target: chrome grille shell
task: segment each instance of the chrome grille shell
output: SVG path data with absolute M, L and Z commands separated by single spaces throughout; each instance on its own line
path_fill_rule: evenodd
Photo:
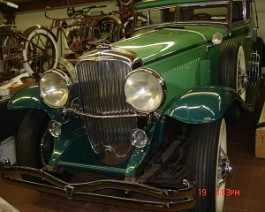
M 134 114 L 135 113 L 129 106 L 126 101 L 124 93 L 124 81 L 128 73 L 130 73 L 134 68 L 139 66 L 141 62 L 136 54 L 119 48 L 107 48 L 104 45 L 103 49 L 99 47 L 96 51 L 90 52 L 84 55 L 77 61 L 76 68 L 76 73 L 79 92 L 83 113 L 98 116 L 110 117 Z M 137 118 L 105 118 L 103 119 L 84 116 L 84 120 L 86 125 L 86 132 L 92 147 L 95 152 L 102 155 L 105 159 L 109 155 L 113 155 L 116 157 L 126 158 L 131 150 L 131 143 L 129 139 L 129 135 L 132 130 L 137 128 Z

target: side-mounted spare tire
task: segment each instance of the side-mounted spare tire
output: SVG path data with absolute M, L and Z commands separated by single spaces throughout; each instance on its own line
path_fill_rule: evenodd
M 246 100 L 247 77 L 245 56 L 243 47 L 242 46 L 238 41 L 232 40 L 228 40 L 222 45 L 219 60 L 218 80 L 218 84 L 229 87 L 234 88 L 244 101 Z

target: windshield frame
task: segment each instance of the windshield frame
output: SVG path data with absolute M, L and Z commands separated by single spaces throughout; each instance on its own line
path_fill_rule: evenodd
M 231 9 L 232 5 L 230 1 L 219 1 L 217 2 L 204 2 L 182 3 L 163 6 L 156 7 L 152 7 L 141 9 L 136 10 L 134 11 L 134 15 L 133 32 L 138 31 L 143 29 L 147 29 L 157 27 L 165 27 L 175 25 L 182 25 L 180 26 L 187 25 L 215 25 L 222 26 L 231 30 L 231 23 L 232 25 L 231 18 L 232 14 L 231 13 Z M 200 7 L 204 6 L 208 7 L 212 6 L 213 7 L 218 6 L 220 7 L 222 5 L 227 8 L 226 20 L 224 22 L 220 21 L 216 21 L 196 20 L 187 20 L 189 21 L 178 20 L 176 20 L 180 18 L 175 15 L 175 20 L 170 22 L 164 22 L 157 24 L 152 24 L 144 26 L 139 27 L 135 27 L 137 26 L 137 14 L 146 13 L 148 13 L 148 11 L 161 10 L 166 9 L 175 8 L 175 12 L 176 14 L 180 14 L 180 12 L 181 8 L 188 7 Z M 143 19 L 143 15 L 142 17 L 140 16 L 142 20 Z

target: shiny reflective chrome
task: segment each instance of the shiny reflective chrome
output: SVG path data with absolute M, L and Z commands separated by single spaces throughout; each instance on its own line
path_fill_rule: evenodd
M 58 69 L 52 69 L 45 72 L 40 79 L 39 84 L 39 89 L 40 95 L 43 99 L 44 102 L 49 106 L 53 108 L 60 108 L 67 104 L 69 97 L 70 90 L 72 85 L 72 81 L 71 80 L 66 73 Z
M 105 119 L 111 119 L 128 118 L 133 118 L 144 117 L 148 118 L 149 116 L 148 114 L 144 114 L 138 113 L 131 114 L 115 115 L 95 115 L 82 112 L 72 108 L 65 108 L 64 111 L 67 112 L 72 113 L 78 115 L 85 116 L 90 118 Z
M 113 154 L 116 158 L 121 157 L 125 159 L 130 152 L 131 148 L 131 143 L 128 135 L 132 129 L 137 129 L 137 119 L 138 115 L 130 108 L 125 99 L 124 90 L 124 80 L 128 73 L 132 71 L 133 68 L 139 66 L 141 63 L 136 54 L 119 48 L 112 48 L 104 46 L 95 51 L 85 54 L 77 61 L 76 70 L 81 105 L 81 109 L 77 111 L 70 109 L 68 111 L 84 116 L 84 120 L 86 125 L 86 132 L 93 149 L 97 154 L 101 154 L 104 162 L 108 163 L 108 158 L 112 158 Z
M 218 32 L 214 34 L 212 38 L 212 43 L 215 45 L 221 44 L 223 40 L 223 35 L 220 33 Z
M 144 131 L 140 129 L 136 129 L 134 130 L 133 130 L 130 137 L 131 139 L 132 145 L 136 146 L 137 148 L 141 148 L 145 147 L 148 142 L 148 138 L 145 132 L 146 131 Z
M 11 166 L 11 162 L 10 162 L 9 158 L 5 158 L 1 160 L 0 161 L 0 168 L 4 166 Z
M 129 73 L 126 78 L 124 87 L 126 99 L 127 103 L 135 110 L 141 113 L 150 113 L 155 111 L 161 107 L 164 102 L 166 98 L 166 86 L 163 78 L 156 72 L 149 68 L 145 67 L 141 67 Z
M 54 120 L 50 120 L 52 121 L 49 121 L 48 126 L 47 128 L 49 133 L 54 137 L 59 137 L 61 133 L 62 124 Z
M 218 167 L 217 185 L 217 188 L 219 188 L 226 182 L 228 175 L 228 174 L 232 172 L 232 168 L 230 164 L 230 161 L 228 157 L 226 152 L 225 152 L 221 146 L 220 145 L 220 149 Z

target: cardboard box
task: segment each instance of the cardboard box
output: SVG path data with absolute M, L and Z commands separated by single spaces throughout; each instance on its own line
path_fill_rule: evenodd
M 260 126 L 256 129 L 255 144 L 255 157 L 260 158 L 265 158 L 265 103 L 264 103 L 261 114 L 259 120 L 259 124 Z

